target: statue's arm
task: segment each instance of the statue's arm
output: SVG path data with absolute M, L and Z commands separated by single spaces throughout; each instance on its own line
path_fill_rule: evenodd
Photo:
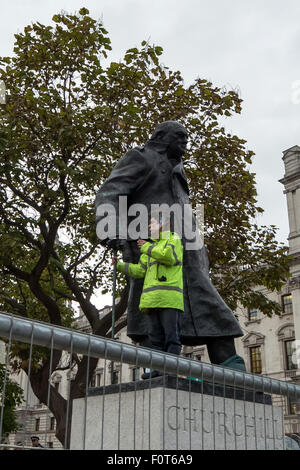
M 119 228 L 119 196 L 131 196 L 137 188 L 142 185 L 145 178 L 148 174 L 151 167 L 149 163 L 141 151 L 137 149 L 132 149 L 123 156 L 116 165 L 107 179 L 97 192 L 95 204 L 96 216 L 96 224 L 98 225 L 104 217 L 102 208 L 108 204 L 114 208 L 114 210 L 116 221 L 116 235 L 112 237 L 101 238 L 99 229 L 97 231 L 98 237 L 105 242 L 110 238 L 119 238 L 120 233 Z

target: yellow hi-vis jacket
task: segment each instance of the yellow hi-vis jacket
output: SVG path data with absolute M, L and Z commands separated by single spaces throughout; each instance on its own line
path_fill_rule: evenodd
M 182 243 L 180 237 L 175 233 L 167 231 L 160 233 L 160 239 L 147 242 L 141 247 L 141 256 L 137 264 L 121 262 L 117 262 L 117 269 L 122 272 L 134 278 L 145 278 L 139 306 L 140 311 L 146 312 L 150 309 L 155 308 L 174 308 L 184 311 L 182 267 L 183 253 Z

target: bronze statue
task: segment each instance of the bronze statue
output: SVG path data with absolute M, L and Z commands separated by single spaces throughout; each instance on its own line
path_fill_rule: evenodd
M 101 205 L 110 204 L 115 208 L 117 221 L 115 235 L 106 238 L 100 235 L 102 243 L 115 248 L 122 248 L 124 261 L 137 263 L 140 255 L 136 241 L 129 236 L 125 240 L 121 233 L 120 220 L 119 205 L 119 196 L 127 197 L 128 210 L 136 203 L 143 204 L 149 211 L 149 221 L 151 204 L 166 204 L 170 207 L 174 204 L 189 205 L 189 191 L 182 161 L 182 157 L 186 151 L 188 136 L 186 129 L 179 123 L 174 121 L 167 121 L 158 125 L 151 137 L 143 147 L 136 147 L 130 150 L 120 159 L 108 178 L 97 192 L 96 201 L 96 213 Z M 234 338 L 244 336 L 240 326 L 232 312 L 223 300 L 209 278 L 209 265 L 205 245 L 196 250 L 187 248 L 187 241 L 184 235 L 182 239 L 184 249 L 183 264 L 184 308 L 181 340 L 183 345 L 199 345 L 206 344 L 211 362 L 215 364 L 222 364 L 229 367 L 245 370 L 244 360 L 235 353 Z M 138 308 L 143 281 L 139 279 L 131 279 L 127 315 L 127 335 L 141 344 L 147 344 L 147 322 Z M 103 216 L 97 216 L 97 224 L 101 223 Z M 132 218 L 128 217 L 127 224 Z

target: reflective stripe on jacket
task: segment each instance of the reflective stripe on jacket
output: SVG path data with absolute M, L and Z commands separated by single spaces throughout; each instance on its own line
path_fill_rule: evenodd
M 184 311 L 183 288 L 182 270 L 183 250 L 181 239 L 176 233 L 166 232 L 161 232 L 159 240 L 152 240 L 144 244 L 141 248 L 141 255 L 138 264 L 119 262 L 117 264 L 117 269 L 131 277 L 136 278 L 145 278 L 139 306 L 141 311 L 146 311 L 152 308 L 175 308 Z

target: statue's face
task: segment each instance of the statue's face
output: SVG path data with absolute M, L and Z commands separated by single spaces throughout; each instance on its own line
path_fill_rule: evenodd
M 187 134 L 185 130 L 181 128 L 176 128 L 178 129 L 171 130 L 166 134 L 166 138 L 169 144 L 167 153 L 172 159 L 172 156 L 177 157 L 177 158 L 182 156 L 185 154 L 187 145 L 188 138 Z
M 169 158 L 178 158 L 184 155 L 186 151 L 187 142 L 188 140 L 188 136 L 186 131 L 183 126 L 176 123 L 173 124 L 175 125 L 161 126 L 161 129 L 158 129 L 155 140 L 157 140 L 166 144 L 167 144 L 167 151 Z

